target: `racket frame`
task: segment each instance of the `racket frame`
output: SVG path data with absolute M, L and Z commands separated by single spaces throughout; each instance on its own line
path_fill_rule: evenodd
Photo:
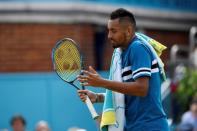
M 54 53 L 57 48 L 61 45 L 64 40 L 66 40 L 71 41 L 74 46 L 75 44 L 75 46 L 77 49 L 79 53 L 80 57 L 80 62 L 81 60 L 80 65 L 82 70 L 83 68 L 83 63 L 82 65 L 83 61 L 82 58 L 81 53 L 78 46 L 77 45 L 75 41 L 69 38 L 65 38 L 63 39 L 58 41 L 54 48 L 52 50 L 52 61 L 53 67 L 57 75 L 65 82 L 73 86 L 75 89 L 80 90 L 80 88 L 75 85 L 74 82 L 77 78 L 76 78 L 73 80 L 69 82 L 65 80 L 57 73 L 55 60 L 54 59 Z M 96 111 L 91 101 L 87 95 L 87 97 L 85 101 L 86 104 L 91 114 L 93 119 L 96 120 L 99 116 Z M 83 91 L 85 88 L 83 85 L 82 87 Z M 79 73 L 82 74 L 82 73 L 83 72 Z

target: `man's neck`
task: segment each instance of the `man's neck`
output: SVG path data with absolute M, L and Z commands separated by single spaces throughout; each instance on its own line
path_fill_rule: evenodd
M 124 46 L 121 47 L 122 50 L 125 50 L 129 45 L 133 39 L 134 39 L 135 35 L 132 35 L 132 37 L 130 37 L 127 41 Z

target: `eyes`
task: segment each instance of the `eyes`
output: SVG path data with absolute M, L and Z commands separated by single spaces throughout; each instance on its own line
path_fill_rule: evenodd
M 116 29 L 110 29 L 109 28 L 108 33 L 110 33 L 114 34 L 118 32 Z
M 117 30 L 113 29 L 112 32 L 113 33 L 117 33 Z

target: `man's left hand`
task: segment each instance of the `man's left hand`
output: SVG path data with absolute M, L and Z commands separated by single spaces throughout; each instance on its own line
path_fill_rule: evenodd
M 89 70 L 88 71 L 84 70 L 83 71 L 83 75 L 79 75 L 77 78 L 81 83 L 83 86 L 94 86 L 98 87 L 101 86 L 99 87 L 103 86 L 104 79 L 92 68 L 94 67 L 89 66 Z

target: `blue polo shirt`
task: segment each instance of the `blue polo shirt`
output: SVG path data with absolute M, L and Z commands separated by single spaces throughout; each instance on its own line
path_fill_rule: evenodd
M 121 58 L 122 56 L 122 78 L 124 82 L 133 82 L 140 77 L 149 77 L 149 86 L 147 95 L 144 97 L 137 96 L 125 95 L 125 110 L 126 122 L 125 126 L 124 131 L 169 131 L 169 128 L 167 122 L 166 116 L 162 107 L 161 98 L 161 81 L 159 69 L 158 64 L 158 62 L 156 58 L 147 46 L 136 36 L 135 37 L 131 42 L 127 48 L 123 52 Z

